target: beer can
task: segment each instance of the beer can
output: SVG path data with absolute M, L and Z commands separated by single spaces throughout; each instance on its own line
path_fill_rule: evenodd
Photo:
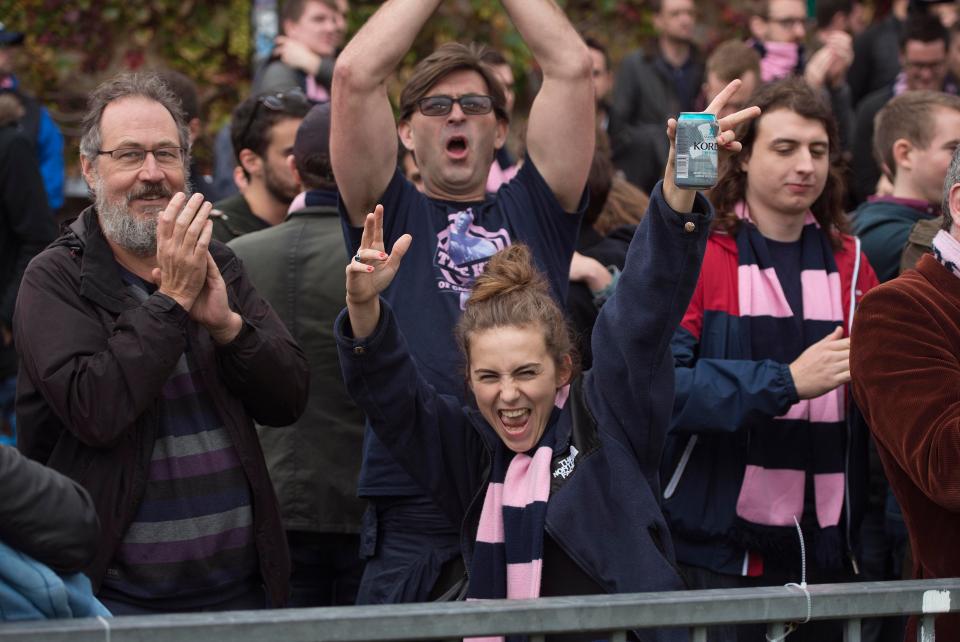
M 716 115 L 710 113 L 690 112 L 682 112 L 677 119 L 676 143 L 675 184 L 683 189 L 703 189 L 711 187 L 716 184 L 718 177 L 718 150 L 716 141 L 719 131 Z

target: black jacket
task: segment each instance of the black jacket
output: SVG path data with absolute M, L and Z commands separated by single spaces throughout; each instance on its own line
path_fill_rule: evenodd
M 21 279 L 29 261 L 55 237 L 55 221 L 49 210 L 47 198 L 33 143 L 0 106 L 0 325 L 8 329 L 12 328 L 14 305 Z M 16 358 L 12 346 L 4 347 L 0 341 L 0 379 L 16 374 Z
M 186 310 L 158 291 L 141 304 L 127 293 L 97 219 L 96 210 L 87 208 L 59 240 L 33 260 L 25 273 L 17 305 L 14 333 L 21 362 L 17 393 L 18 445 L 23 453 L 81 482 L 94 498 L 104 534 L 95 560 L 84 569 L 97 588 L 140 504 L 157 431 L 159 394 L 186 345 L 188 333 L 207 390 L 233 442 L 250 485 L 254 518 L 254 537 L 267 594 L 273 606 L 282 605 L 286 599 L 290 560 L 278 508 L 252 419 L 266 425 L 285 425 L 297 420 L 306 403 L 308 380 L 306 358 L 269 305 L 256 293 L 235 256 L 224 245 L 214 242 L 209 247 L 227 285 L 230 306 L 243 316 L 243 330 L 230 344 L 217 347 L 203 327 L 190 321 Z
M 88 493 L 76 482 L 23 456 L 14 448 L 0 446 L 0 541 L 62 573 L 69 573 L 81 570 L 94 558 L 99 541 L 99 524 L 93 502 Z

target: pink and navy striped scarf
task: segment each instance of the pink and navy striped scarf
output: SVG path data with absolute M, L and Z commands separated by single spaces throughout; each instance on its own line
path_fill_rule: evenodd
M 933 254 L 936 259 L 956 276 L 960 277 L 960 242 L 948 232 L 944 230 L 939 230 L 932 241 Z
M 800 561 L 794 520 L 802 520 L 808 477 L 812 477 L 816 523 L 820 529 L 812 534 L 818 567 L 835 568 L 841 563 L 842 547 L 838 526 L 844 502 L 846 430 L 845 423 L 845 385 L 818 397 L 797 402 L 773 421 L 763 418 L 749 427 L 746 468 L 736 507 L 738 522 L 734 536 L 749 549 L 790 568 Z M 753 360 L 767 359 L 790 364 L 802 351 L 843 324 L 841 285 L 830 240 L 808 210 L 801 236 L 802 323 L 797 323 L 777 276 L 766 241 L 751 220 L 746 203 L 738 204 L 736 212 L 743 222 L 737 237 L 738 254 L 738 299 L 744 357 Z
M 491 474 L 479 522 L 470 572 L 470 582 L 467 599 L 529 599 L 539 597 L 541 587 L 544 527 L 551 482 L 551 464 L 553 457 L 557 419 L 569 393 L 569 385 L 558 391 L 556 405 L 548 421 L 546 430 L 536 447 L 526 453 L 515 453 L 501 444 L 495 450 L 491 467 Z M 464 642 L 486 642 L 503 641 L 500 637 L 469 638 Z

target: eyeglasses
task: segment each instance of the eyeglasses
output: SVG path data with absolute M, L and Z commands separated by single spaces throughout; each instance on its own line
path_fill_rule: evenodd
M 799 27 L 805 27 L 807 23 L 807 19 L 804 17 L 791 17 L 775 18 L 771 17 L 766 19 L 768 22 L 776 24 L 782 28 L 790 30 Z
M 109 155 L 114 162 L 122 169 L 128 170 L 139 169 L 145 161 L 147 154 L 152 154 L 158 166 L 165 169 L 178 169 L 183 166 L 184 158 L 184 148 L 171 146 L 152 149 L 136 148 L 119 148 L 112 150 L 98 150 L 98 155 Z
M 295 87 L 284 91 L 265 94 L 258 96 L 255 106 L 251 111 L 246 121 L 239 140 L 245 142 L 252 126 L 256 119 L 260 106 L 262 105 L 271 111 L 280 112 L 286 111 L 291 103 L 302 105 L 309 105 L 309 101 L 303 90 L 298 87 Z
M 426 116 L 434 116 L 438 117 L 448 115 L 451 111 L 454 103 L 459 104 L 462 111 L 465 115 L 481 115 L 490 113 L 493 108 L 493 99 L 490 95 L 466 94 L 457 98 L 444 95 L 430 96 L 419 99 L 417 105 L 420 113 Z
M 939 60 L 941 61 L 925 62 L 920 62 L 904 61 L 904 67 L 908 68 L 915 71 L 924 71 L 937 72 L 946 64 L 946 60 Z

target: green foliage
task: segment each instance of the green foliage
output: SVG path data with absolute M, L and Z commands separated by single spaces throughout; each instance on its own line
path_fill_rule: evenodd
M 104 79 L 121 70 L 173 68 L 194 79 L 199 89 L 205 132 L 194 151 L 201 161 L 209 160 L 211 135 L 228 120 L 231 109 L 249 92 L 252 54 L 251 0 L 0 0 L 0 16 L 8 27 L 28 34 L 17 68 L 22 84 L 48 105 L 67 136 L 68 150 L 75 149 L 77 126 L 89 91 Z M 420 34 L 398 73 L 393 94 L 417 61 L 443 42 L 454 40 L 483 42 L 501 51 L 514 68 L 518 88 L 534 87 L 532 57 L 498 0 L 445 0 Z M 557 0 L 578 29 L 606 43 L 615 62 L 653 33 L 647 0 Z M 746 0 L 730 0 L 714 2 L 698 2 L 703 24 L 720 26 L 704 29 L 701 44 L 711 44 L 736 32 L 743 25 L 743 12 L 737 9 Z M 380 5 L 379 0 L 352 0 L 349 18 L 350 33 L 355 33 Z M 517 96 L 521 107 L 529 100 L 532 89 Z
M 27 33 L 27 39 L 17 59 L 17 72 L 23 85 L 47 104 L 70 142 L 75 138 L 87 93 L 104 79 L 122 70 L 171 68 L 182 72 L 195 81 L 198 87 L 208 135 L 225 122 L 233 106 L 244 97 L 249 87 L 251 53 L 250 0 L 35 0 L 0 0 L 0 13 L 7 27 Z M 201 142 L 195 150 L 202 160 L 209 157 L 209 147 Z M 67 159 L 73 157 L 68 146 Z

